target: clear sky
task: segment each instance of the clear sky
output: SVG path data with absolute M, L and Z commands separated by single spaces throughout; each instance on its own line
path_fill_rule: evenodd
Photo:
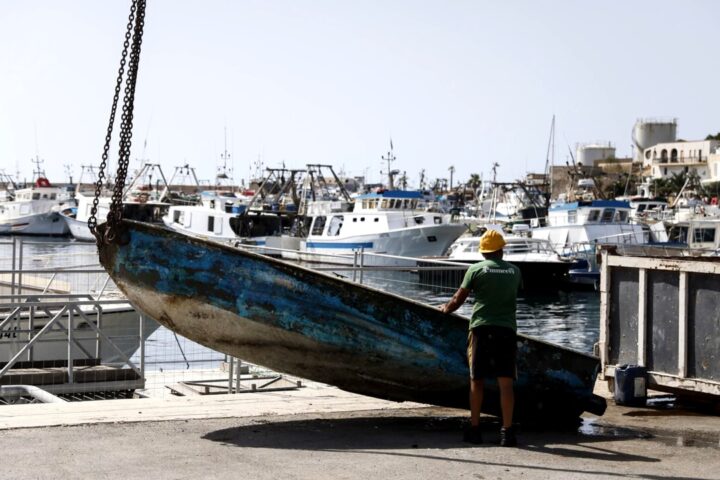
M 499 162 L 498 177 L 503 180 L 519 179 L 527 170 L 543 171 L 552 114 L 557 116 L 556 162 L 565 164 L 569 144 L 598 140 L 614 142 L 618 155 L 630 155 L 632 126 L 638 117 L 678 117 L 680 138 L 699 139 L 720 130 L 718 34 L 720 1 L 584 1 L 252 0 L 149 0 L 137 94 L 133 157 L 162 164 L 166 173 L 188 161 L 203 179 L 213 178 L 222 159 L 225 128 L 236 179 L 245 178 L 260 157 L 266 166 L 302 167 L 307 163 L 330 163 L 349 174 L 364 175 L 378 181 L 391 136 L 397 158 L 394 166 L 416 183 L 422 168 L 429 178 L 448 177 L 451 164 L 456 167 L 455 182 L 477 172 L 489 179 L 492 162 Z M 69 165 L 76 179 L 82 165 L 99 164 L 130 0 L 0 0 L 0 168 L 31 178 L 30 157 L 41 156 L 51 181 L 67 180 L 64 165 Z

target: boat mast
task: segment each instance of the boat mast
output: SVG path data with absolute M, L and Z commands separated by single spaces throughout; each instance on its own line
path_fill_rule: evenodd
M 31 158 L 31 162 L 34 164 L 33 171 L 34 181 L 42 177 L 46 177 L 45 171 L 43 170 L 41 166 L 43 162 L 45 161 L 40 159 L 37 153 L 35 159 Z
M 553 113 L 551 124 L 551 126 L 547 152 L 546 157 L 545 173 L 546 177 L 546 182 L 549 182 L 549 190 L 547 198 L 548 205 L 553 191 L 553 186 L 552 169 L 554 166 L 555 138 L 555 116 Z
M 393 145 L 392 139 L 390 137 L 390 149 L 386 156 L 381 156 L 382 160 L 387 162 L 388 187 L 389 191 L 394 189 L 394 181 L 393 177 L 394 173 L 391 167 L 391 163 L 395 161 L 396 157 L 394 156 Z
M 220 157 L 223 163 L 221 167 L 218 168 L 218 172 L 216 176 L 216 189 L 220 190 L 219 189 L 220 185 L 220 179 L 226 179 L 231 181 L 231 188 L 233 192 L 235 189 L 232 179 L 232 168 L 228 169 L 227 165 L 229 160 L 231 159 L 231 155 L 227 149 L 227 129 L 228 128 L 224 127 L 224 150 Z M 230 174 L 227 174 L 229 170 Z

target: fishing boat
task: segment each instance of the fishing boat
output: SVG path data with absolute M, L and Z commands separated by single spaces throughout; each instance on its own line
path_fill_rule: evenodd
M 505 234 L 498 225 L 487 225 L 486 228 L 492 228 L 503 233 L 506 244 L 503 248 L 503 259 L 515 265 L 520 269 L 523 281 L 522 289 L 527 292 L 543 290 L 557 290 L 569 286 L 569 270 L 577 265 L 573 258 L 559 255 L 547 240 L 530 237 L 526 234 Z M 479 250 L 480 236 L 462 236 L 451 245 L 447 256 L 431 258 L 424 262 L 420 262 L 418 266 L 457 265 L 469 265 L 485 260 Z M 459 287 L 466 270 L 456 268 L 444 270 L 437 268 L 431 269 L 419 269 L 420 282 L 438 287 Z M 517 224 L 515 230 L 519 231 L 521 227 L 528 227 L 523 224 Z
M 64 205 L 68 205 L 72 202 L 70 196 L 64 188 L 53 186 L 41 170 L 39 170 L 40 160 L 34 160 L 38 165 L 35 181 L 30 186 L 13 190 L 11 194 L 7 192 L 0 204 L 0 233 L 35 235 L 65 235 L 68 231 L 67 227 L 58 214 L 58 210 Z
M 422 208 L 424 198 L 420 191 L 385 190 L 361 195 L 355 198 L 354 202 L 319 200 L 308 202 L 302 230 L 305 234 L 298 242 L 298 253 L 283 251 L 283 258 L 311 261 L 321 258 L 323 263 L 353 264 L 356 251 L 384 256 L 368 256 L 365 260 L 365 265 L 392 265 L 399 266 L 416 265 L 416 257 L 442 255 L 448 248 L 468 227 L 462 223 L 451 223 L 449 214 L 429 212 Z
M 570 281 L 576 284 L 595 288 L 599 285 L 600 273 L 596 260 L 595 250 L 598 245 L 636 245 L 649 243 L 651 230 L 647 226 L 631 222 L 631 205 L 628 201 L 608 200 L 590 200 L 556 204 L 550 208 L 546 227 L 532 228 L 532 237 L 549 241 L 553 248 L 562 255 L 575 258 L 578 264 L 569 271 Z
M 123 195 L 123 209 L 125 217 L 134 218 L 139 220 L 159 222 L 170 205 L 168 201 L 169 186 L 159 164 L 145 163 L 130 183 L 125 187 Z M 75 205 L 68 205 L 60 210 L 59 214 L 76 240 L 91 242 L 96 240 L 88 226 L 88 221 L 92 214 L 95 191 L 79 191 L 82 182 L 78 182 L 78 190 L 75 194 Z M 96 217 L 100 223 L 105 220 L 109 212 L 112 199 L 112 190 L 103 188 L 96 207 Z M 153 185 L 152 180 L 154 175 L 157 179 L 157 184 Z
M 207 347 L 280 371 L 336 386 L 347 391 L 397 401 L 412 401 L 450 407 L 468 407 L 468 372 L 465 355 L 468 319 L 442 313 L 436 308 L 363 285 L 227 245 L 179 234 L 161 226 L 126 220 L 116 226 L 118 242 L 99 246 L 100 262 L 134 306 L 172 330 Z M 576 419 L 584 410 L 602 414 L 605 401 L 592 393 L 599 365 L 598 358 L 519 335 L 516 417 L 521 421 Z M 489 381 L 483 410 L 499 414 L 497 385 Z
M 246 244 L 265 245 L 267 236 L 278 236 L 289 230 L 296 213 L 295 205 L 286 194 L 294 186 L 295 175 L 302 170 L 268 169 L 268 175 L 262 182 L 257 191 L 236 192 L 231 189 L 217 189 L 200 192 L 200 201 L 193 205 L 172 205 L 162 219 L 163 223 L 169 228 L 183 234 L 196 236 L 217 241 L 239 241 Z M 283 173 L 289 173 L 290 180 L 284 180 Z M 273 198 L 266 204 L 263 200 Z

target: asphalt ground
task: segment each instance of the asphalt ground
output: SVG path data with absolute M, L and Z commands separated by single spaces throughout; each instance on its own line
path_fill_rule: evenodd
M 504 448 L 497 445 L 499 425 L 494 417 L 483 417 L 484 445 L 464 444 L 461 433 L 467 417 L 466 411 L 380 401 L 318 384 L 294 391 L 165 399 L 119 400 L 57 404 L 0 406 L 0 439 L 5 460 L 0 468 L 0 479 L 110 478 L 137 479 L 241 478 L 246 479 L 386 479 L 427 478 L 512 479 L 597 479 L 632 478 L 663 479 L 720 479 L 720 417 L 708 411 L 683 408 L 662 399 L 649 408 L 618 407 L 611 400 L 603 417 L 586 416 L 578 429 L 564 430 L 520 428 L 517 448 Z

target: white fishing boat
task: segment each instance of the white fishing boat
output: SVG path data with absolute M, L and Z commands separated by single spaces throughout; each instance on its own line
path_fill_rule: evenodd
M 631 205 L 626 201 L 608 200 L 591 200 L 559 204 L 549 208 L 547 226 L 532 229 L 532 237 L 549 241 L 553 249 L 565 256 L 570 256 L 580 260 L 579 264 L 570 270 L 570 278 L 572 282 L 594 286 L 598 285 L 600 275 L 595 256 L 597 245 L 634 245 L 645 244 L 650 241 L 650 229 L 646 226 L 630 222 Z
M 567 254 L 576 251 L 576 247 L 591 244 L 640 244 L 649 242 L 648 230 L 641 225 L 630 223 L 630 216 L 631 208 L 629 202 L 612 200 L 593 200 L 559 204 L 551 207 L 548 213 L 548 221 L 546 226 L 532 229 L 532 237 L 549 241 L 554 250 L 562 254 Z
M 267 236 L 278 236 L 289 229 L 297 212 L 293 201 L 286 195 L 294 184 L 296 174 L 302 170 L 267 169 L 270 173 L 256 192 L 248 191 L 237 192 L 232 190 L 218 188 L 214 190 L 201 192 L 199 204 L 193 205 L 172 205 L 162 219 L 165 226 L 179 233 L 221 242 L 234 241 L 260 246 L 265 245 Z M 278 189 L 273 196 L 267 193 L 266 188 L 270 184 Z M 285 181 L 280 173 L 290 172 L 290 179 Z
M 561 288 L 567 285 L 569 281 L 569 270 L 574 266 L 574 259 L 561 256 L 555 251 L 547 240 L 529 237 L 526 230 L 527 226 L 523 224 L 518 224 L 514 234 L 506 234 L 499 225 L 488 225 L 484 227 L 496 230 L 503 234 L 506 243 L 503 249 L 503 260 L 510 262 L 520 268 L 523 280 L 523 289 L 527 291 L 556 289 Z M 473 264 L 484 260 L 484 256 L 479 252 L 480 236 L 461 236 L 449 247 L 447 256 L 431 259 L 463 264 Z M 454 269 L 433 269 L 419 272 L 421 282 L 436 285 L 438 280 L 453 285 L 459 285 L 466 271 Z M 440 265 L 433 262 L 428 262 L 423 266 Z
M 414 265 L 417 261 L 401 257 L 441 256 L 455 240 L 467 230 L 467 225 L 459 223 L 450 223 L 450 215 L 425 211 L 422 207 L 423 193 L 416 191 L 383 191 L 359 196 L 352 203 L 341 201 L 323 201 L 308 202 L 306 212 L 300 229 L 304 234 L 297 239 L 297 251 L 282 251 L 283 258 L 341 264 L 354 264 L 356 252 L 387 255 L 382 257 L 370 256 L 364 259 L 364 265 Z M 288 247 L 287 238 L 268 238 L 267 246 Z M 305 253 L 314 254 L 308 257 Z
M 58 210 L 65 205 L 69 205 L 71 201 L 70 196 L 66 190 L 60 187 L 52 186 L 46 177 L 38 176 L 34 183 L 28 187 L 15 190 L 13 196 L 0 203 L 0 233 L 35 235 L 63 235 L 68 232 L 68 228 L 59 215 Z
M 169 188 L 160 166 L 156 164 L 145 164 L 130 183 L 125 187 L 123 196 L 124 216 L 128 218 L 135 218 L 142 221 L 148 221 L 159 222 L 169 205 L 166 200 Z M 92 214 L 95 191 L 82 191 L 78 190 L 75 194 L 75 205 L 66 205 L 59 213 L 73 237 L 80 241 L 96 241 L 89 229 L 88 221 Z M 98 199 L 97 210 L 95 215 L 98 224 L 105 221 L 110 207 L 112 191 L 104 188 Z M 152 183 L 153 174 L 157 176 L 159 185 Z M 79 181 L 78 188 L 83 184 Z

